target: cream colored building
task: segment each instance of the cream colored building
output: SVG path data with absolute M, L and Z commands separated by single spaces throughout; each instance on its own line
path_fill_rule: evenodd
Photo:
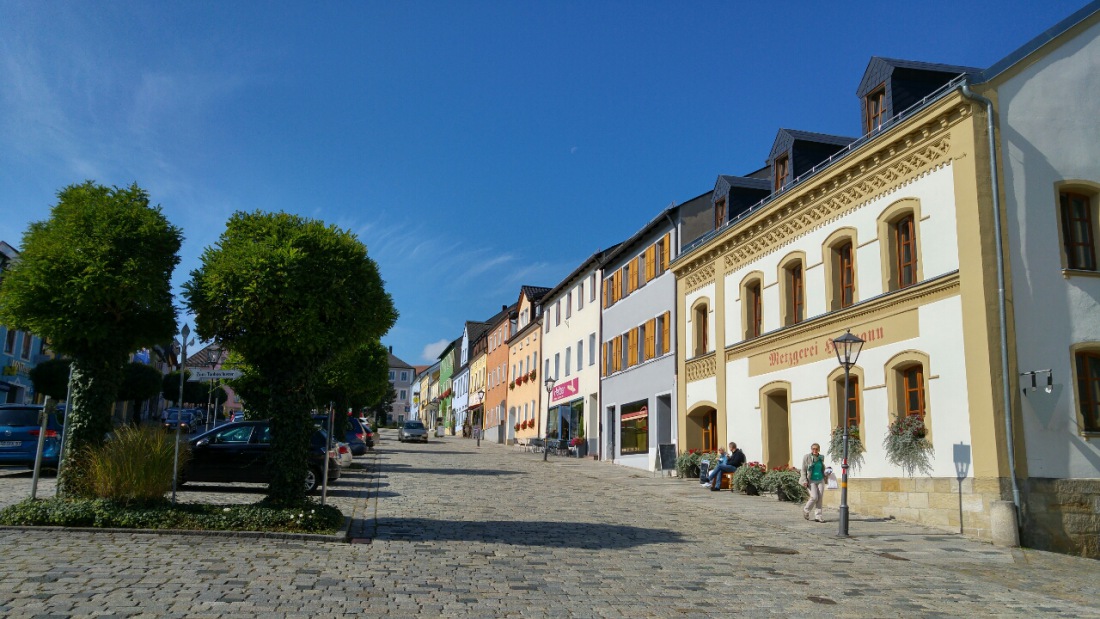
M 859 514 L 887 516 L 957 530 L 960 524 L 958 467 L 966 469 L 962 485 L 962 525 L 969 534 L 989 538 L 991 504 L 1011 497 L 1000 382 L 992 213 L 984 132 L 984 108 L 963 95 L 959 86 L 967 68 L 872 59 L 860 88 L 865 136 L 855 140 L 781 129 L 768 160 L 773 190 L 767 198 L 738 214 L 715 235 L 686 250 L 671 266 L 677 277 L 678 402 L 681 451 L 736 441 L 749 458 L 774 466 L 799 464 L 813 441 L 826 445 L 846 413 L 858 427 L 866 448 L 865 463 L 850 482 L 849 506 Z M 930 476 L 907 477 L 886 459 L 882 444 L 889 423 L 907 414 L 923 417 L 935 452 Z M 845 407 L 843 375 L 830 341 L 848 330 L 867 341 L 852 373 L 852 401 Z M 893 108 L 914 97 L 918 103 L 906 110 Z M 829 492 L 826 504 L 838 505 L 839 492 Z

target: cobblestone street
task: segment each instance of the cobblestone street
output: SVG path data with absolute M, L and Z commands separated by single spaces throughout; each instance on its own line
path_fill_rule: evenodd
M 557 617 L 712 616 L 726 614 L 798 616 L 947 616 L 1028 615 L 1100 616 L 1095 596 L 1100 565 L 1095 561 L 1034 551 L 1002 549 L 949 534 L 853 514 L 850 539 L 836 539 L 836 513 L 827 511 L 825 525 L 803 520 L 798 506 L 769 498 L 707 492 L 694 483 L 596 462 L 526 453 L 508 447 L 451 437 L 420 445 L 402 445 L 386 430 L 374 453 L 356 459 L 365 468 L 348 470 L 328 497 L 352 518 L 352 544 L 229 536 L 7 529 L 0 531 L 4 551 L 0 569 L 0 615 L 10 618 L 88 616 L 174 617 L 498 616 Z M 187 487 L 180 500 L 222 502 L 257 501 L 262 491 Z M 0 476 L 0 504 L 10 504 L 29 494 L 30 476 L 9 471 Z M 38 491 L 52 497 L 52 477 Z

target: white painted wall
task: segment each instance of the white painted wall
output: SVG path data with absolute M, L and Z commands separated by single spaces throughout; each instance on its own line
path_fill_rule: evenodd
M 1100 478 L 1100 435 L 1087 440 L 1077 426 L 1077 405 L 1071 344 L 1100 341 L 1100 278 L 1077 275 L 1063 277 L 1061 240 L 1058 223 L 1058 187 L 1067 180 L 1087 181 L 1100 186 L 1100 25 L 1093 26 L 996 86 L 1006 215 L 1018 372 L 1052 368 L 1055 387 L 1050 395 L 1041 388 L 1020 399 L 1029 475 L 1044 478 Z
M 554 373 L 554 355 L 560 355 L 561 365 L 556 379 L 558 385 L 578 378 L 578 395 L 551 401 L 550 407 L 583 398 L 585 404 L 584 427 L 586 437 L 589 441 L 590 453 L 594 453 L 599 443 L 599 409 L 601 346 L 600 330 L 602 271 L 593 266 L 568 288 L 544 300 L 544 322 L 550 322 L 549 332 L 543 325 L 543 356 L 538 369 L 538 382 L 544 386 L 546 361 L 550 361 L 550 374 Z M 571 375 L 565 375 L 565 358 L 567 349 L 572 352 Z M 554 306 L 559 300 L 562 304 L 560 325 L 554 322 Z M 583 341 L 583 358 L 580 370 L 577 364 L 577 341 Z M 569 292 L 572 293 L 572 311 L 569 317 L 564 306 Z M 583 296 L 584 301 L 581 309 L 577 309 L 579 295 Z M 591 274 L 595 274 L 595 294 L 593 299 L 592 291 L 593 281 Z M 591 406 L 593 395 L 598 406 Z M 589 339 L 592 334 L 596 335 L 594 343 Z M 589 349 L 594 344 L 595 356 Z

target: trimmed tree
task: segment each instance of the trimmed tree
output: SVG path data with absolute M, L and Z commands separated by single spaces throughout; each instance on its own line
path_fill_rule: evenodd
M 141 402 L 157 395 L 161 392 L 161 388 L 163 376 L 160 371 L 153 367 L 139 362 L 130 362 L 124 368 L 123 379 L 117 396 L 119 400 L 132 402 L 132 423 L 140 423 Z
M 29 377 L 36 393 L 45 395 L 58 400 L 67 400 L 68 382 L 71 362 L 67 359 L 53 358 L 38 364 L 29 371 Z
M 123 375 L 123 367 L 132 351 L 172 339 L 176 324 L 170 280 L 176 264 L 183 234 L 166 220 L 159 206 L 150 206 L 148 193 L 135 184 L 125 188 L 105 187 L 89 181 L 62 189 L 47 221 L 33 222 L 24 235 L 19 260 L 13 262 L 0 283 L 0 324 L 32 332 L 48 340 L 53 349 L 73 361 L 73 384 L 66 424 L 70 442 L 68 453 L 79 454 L 88 446 L 101 444 L 111 425 L 111 413 Z
M 180 403 L 180 373 L 175 371 L 163 376 L 161 380 L 161 392 L 164 399 L 173 403 L 174 407 L 182 407 L 184 403 L 205 405 L 208 395 L 208 384 L 204 381 L 189 381 L 190 371 L 184 370 L 183 399 Z
M 342 437 L 346 431 L 348 409 L 357 410 L 373 401 L 391 387 L 388 378 L 388 349 L 378 340 L 373 340 L 346 352 L 330 361 L 322 370 L 319 385 L 316 391 L 315 401 L 319 409 L 327 406 L 329 402 L 333 402 L 338 413 L 335 417 L 334 430 L 335 437 Z
M 287 213 L 235 213 L 215 246 L 205 249 L 200 267 L 184 287 L 188 307 L 196 317 L 197 335 L 239 353 L 259 377 L 259 397 L 252 402 L 270 419 L 272 434 L 272 476 L 267 501 L 277 505 L 295 505 L 303 503 L 309 438 L 313 428 L 309 410 L 321 370 L 331 359 L 370 340 L 378 339 L 393 325 L 397 315 L 374 261 L 368 257 L 366 247 L 350 232 Z

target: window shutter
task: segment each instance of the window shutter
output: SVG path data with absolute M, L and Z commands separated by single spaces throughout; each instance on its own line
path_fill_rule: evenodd
M 628 361 L 628 366 L 631 367 L 638 364 L 637 351 L 637 328 L 629 330 L 627 343 L 628 347 L 627 355 Z
M 655 342 L 655 327 L 656 319 L 650 319 L 645 326 L 645 357 L 648 359 L 656 357 Z
M 659 354 L 665 354 L 669 352 L 670 348 L 670 340 L 669 336 L 670 330 L 670 312 L 666 312 L 663 314 L 662 337 L 662 350 Z
M 640 262 L 640 257 L 636 257 L 631 261 L 630 278 L 629 286 L 631 291 L 637 291 L 638 285 Z
M 618 371 L 622 369 L 621 364 L 622 344 L 622 340 L 621 336 L 616 336 L 613 340 L 614 346 L 613 353 L 614 357 L 613 361 L 614 371 Z
M 606 377 L 608 374 L 607 357 L 608 343 L 604 342 L 602 345 L 601 372 L 601 375 Z
M 605 309 L 609 307 L 608 280 L 604 279 L 602 282 L 603 308 Z

